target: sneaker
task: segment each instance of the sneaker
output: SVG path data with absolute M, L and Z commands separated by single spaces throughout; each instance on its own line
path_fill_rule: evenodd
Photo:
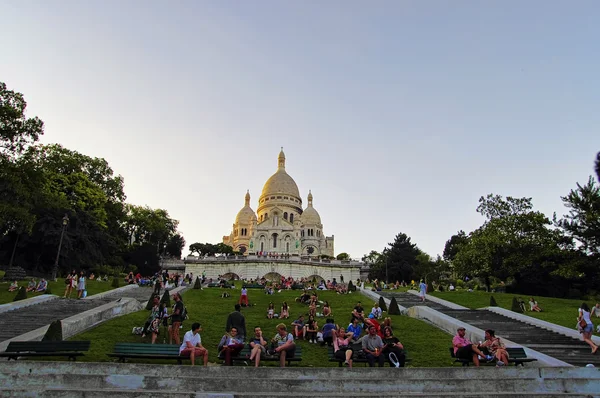
M 484 358 L 488 361 L 492 361 L 494 360 L 494 356 L 490 355 L 486 355 L 486 358 Z
M 500 367 L 500 366 L 504 366 L 505 364 L 503 361 L 499 360 L 498 360 L 496 364 L 496 365 Z
M 346 360 L 345 362 L 344 360 L 344 365 L 347 366 L 349 366 L 349 362 Z

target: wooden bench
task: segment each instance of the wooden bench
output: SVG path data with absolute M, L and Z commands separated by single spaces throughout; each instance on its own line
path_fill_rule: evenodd
M 231 358 L 233 362 L 247 362 L 249 365 L 251 361 L 249 358 L 251 350 L 247 344 L 238 355 Z M 290 358 L 286 357 L 287 365 L 290 366 L 291 362 L 300 362 L 302 359 L 302 348 L 300 345 L 296 345 L 294 357 Z M 266 355 L 262 354 L 261 357 L 261 362 L 279 362 L 279 355 Z M 218 358 L 224 360 L 224 355 L 223 357 L 220 352 Z
M 509 356 L 509 364 L 514 363 L 516 367 L 519 365 L 524 366 L 524 363 L 538 361 L 534 358 L 528 358 L 525 351 L 523 347 L 506 347 L 507 352 Z M 460 363 L 464 366 L 468 366 L 472 361 L 471 359 L 467 359 L 457 358 L 454 353 L 454 348 L 450 347 L 449 349 L 451 357 L 454 359 L 454 363 Z M 497 364 L 495 359 L 491 361 L 481 360 L 480 364 L 489 364 L 493 365 Z
M 77 356 L 83 356 L 85 352 L 89 350 L 90 346 L 90 341 L 29 341 L 23 342 L 11 341 L 7 347 L 6 352 L 0 353 L 0 357 L 8 357 L 8 360 L 12 359 L 17 360 L 18 357 L 66 357 L 70 360 L 75 361 Z
M 368 361 L 366 357 L 359 357 L 359 353 L 362 349 L 362 344 L 358 343 L 352 343 L 353 354 L 352 359 L 353 365 L 357 363 L 361 363 L 368 364 Z M 342 367 L 345 360 L 334 357 L 334 346 L 328 346 L 328 350 L 329 362 L 338 362 L 338 366 Z M 405 364 L 411 362 L 407 355 L 406 351 L 404 351 L 405 355 L 406 355 Z M 388 355 L 384 353 L 385 357 L 385 362 L 389 364 Z
M 179 354 L 179 345 L 161 344 L 128 343 L 116 343 L 112 353 L 106 354 L 110 357 L 115 357 L 119 359 L 119 362 L 125 362 L 125 360 L 129 358 L 136 359 L 155 359 L 176 360 L 180 365 L 184 359 L 189 359 L 189 357 L 181 356 Z

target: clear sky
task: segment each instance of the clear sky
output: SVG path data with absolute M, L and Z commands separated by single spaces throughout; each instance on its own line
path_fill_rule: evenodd
M 156 1 L 0 0 L 0 80 L 26 96 L 30 116 L 37 115 L 47 123 L 43 143 L 58 143 L 88 155 L 105 158 L 124 179 L 129 203 L 166 209 L 179 223 L 188 245 L 195 242 L 219 242 L 230 230 L 249 188 L 254 211 L 265 180 L 276 171 L 278 150 L 283 146 L 287 157 L 287 170 L 297 183 L 304 200 L 311 189 L 327 235 L 335 234 L 335 250 L 358 258 L 372 250 L 380 250 L 400 232 L 407 233 L 418 246 L 433 256 L 442 252 L 446 240 L 460 229 L 470 232 L 484 221 L 475 211 L 480 196 L 492 193 L 508 196 L 532 197 L 535 208 L 549 215 L 567 213 L 560 198 L 592 175 L 595 155 L 600 149 L 600 3 L 596 1 L 261 1 Z

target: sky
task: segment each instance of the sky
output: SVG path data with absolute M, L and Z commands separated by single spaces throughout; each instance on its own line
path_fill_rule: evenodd
M 229 232 L 248 188 L 254 211 L 265 181 L 276 171 L 280 146 L 286 151 L 286 171 L 295 179 L 305 204 L 310 188 L 327 236 L 335 235 L 335 253 L 347 252 L 356 259 L 373 250 L 381 251 L 399 233 L 406 233 L 418 247 L 433 256 L 443 252 L 445 242 L 460 229 L 470 233 L 485 221 L 475 210 L 480 197 L 489 194 L 533 198 L 534 208 L 550 216 L 567 214 L 561 198 L 593 174 L 593 164 L 600 142 L 600 1 L 445 1 L 441 0 L 389 1 L 145 1 L 0 0 L 0 81 L 26 96 L 29 116 L 38 116 L 46 123 L 42 143 L 57 143 L 90 156 L 104 158 L 124 180 L 128 203 L 166 209 L 177 221 L 187 243 L 204 242 L 218 243 Z

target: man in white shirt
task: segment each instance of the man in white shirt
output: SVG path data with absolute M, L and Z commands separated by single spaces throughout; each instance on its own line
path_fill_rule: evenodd
M 203 347 L 201 343 L 201 337 L 199 333 L 201 326 L 199 323 L 193 323 L 191 330 L 185 333 L 184 337 L 183 342 L 180 347 L 179 355 L 183 357 L 190 357 L 192 367 L 195 363 L 195 357 L 203 357 L 204 361 L 204 366 L 207 366 L 208 360 L 208 350 Z

